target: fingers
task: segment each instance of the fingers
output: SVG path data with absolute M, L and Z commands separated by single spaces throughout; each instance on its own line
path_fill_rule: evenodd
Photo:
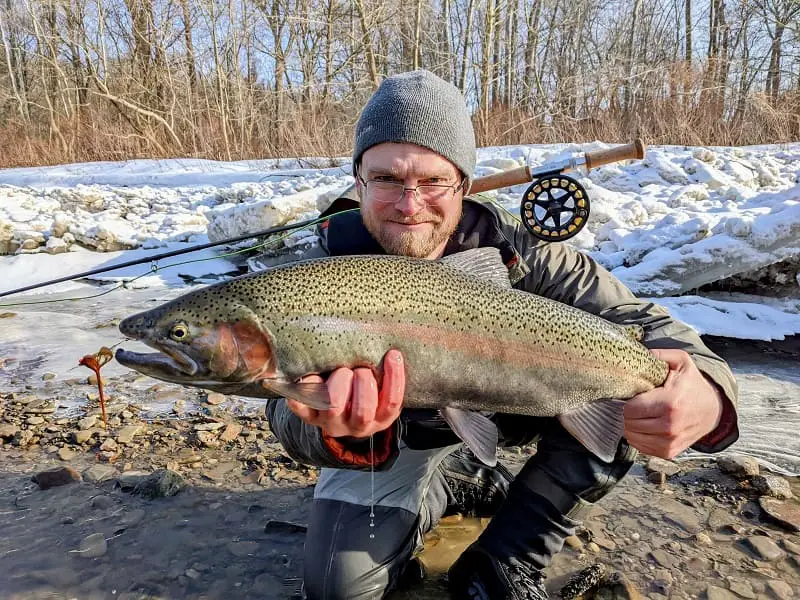
M 347 415 L 347 423 L 356 436 L 362 436 L 369 435 L 375 432 L 373 427 L 378 401 L 378 387 L 374 373 L 369 369 L 359 368 L 353 371 L 353 383 L 349 414 Z
M 405 364 L 403 354 L 396 350 L 390 350 L 383 359 L 383 380 L 379 395 L 378 406 L 375 417 L 376 421 L 385 429 L 398 418 L 402 409 L 405 391 Z
M 292 412 L 305 422 L 313 425 L 319 420 L 320 412 L 304 404 L 287 398 L 286 401 L 287 405 Z
M 655 357 L 668 363 L 671 371 L 681 370 L 694 363 L 693 362 L 690 356 L 686 351 L 677 349 L 651 349 L 650 351 Z

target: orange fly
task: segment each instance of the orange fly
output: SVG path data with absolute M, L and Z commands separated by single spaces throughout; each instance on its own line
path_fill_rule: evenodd
M 104 424 L 107 430 L 108 427 L 106 413 L 102 379 L 100 372 L 101 368 L 113 359 L 113 353 L 110 348 L 103 346 L 97 353 L 85 355 L 79 360 L 79 364 L 87 367 L 94 371 L 96 376 L 99 394 L 99 400 Z

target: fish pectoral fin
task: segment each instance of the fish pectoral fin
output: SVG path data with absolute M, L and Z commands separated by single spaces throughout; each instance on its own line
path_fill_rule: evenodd
M 488 418 L 481 413 L 449 407 L 445 407 L 439 410 L 443 418 L 457 435 L 472 451 L 479 460 L 488 466 L 493 467 L 497 464 L 496 452 L 498 441 L 498 431 L 496 425 Z
M 492 247 L 482 247 L 463 251 L 441 258 L 441 262 L 461 271 L 488 281 L 505 288 L 511 288 L 508 269 L 503 262 L 499 249 Z
M 263 387 L 272 391 L 278 395 L 294 400 L 317 410 L 329 410 L 331 405 L 326 383 L 320 382 L 297 383 L 272 379 L 262 381 Z
M 596 401 L 569 412 L 558 415 L 558 419 L 565 429 L 590 451 L 607 463 L 613 462 L 620 440 L 623 436 L 624 430 L 624 424 L 623 413 L 624 401 L 613 399 Z

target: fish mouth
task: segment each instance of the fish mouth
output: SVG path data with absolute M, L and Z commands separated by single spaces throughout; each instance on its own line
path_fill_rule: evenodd
M 116 351 L 115 358 L 122 365 L 152 376 L 160 378 L 168 377 L 175 379 L 179 379 L 196 376 L 201 370 L 199 364 L 190 357 L 171 348 L 159 347 L 160 352 L 148 353 L 143 353 L 128 351 L 120 348 Z

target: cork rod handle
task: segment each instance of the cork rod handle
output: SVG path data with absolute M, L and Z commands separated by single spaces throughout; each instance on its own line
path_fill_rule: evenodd
M 641 139 L 637 138 L 634 142 L 621 146 L 606 150 L 586 153 L 585 158 L 587 171 L 611 163 L 623 160 L 636 159 L 640 159 L 644 158 L 645 150 L 645 146 Z

